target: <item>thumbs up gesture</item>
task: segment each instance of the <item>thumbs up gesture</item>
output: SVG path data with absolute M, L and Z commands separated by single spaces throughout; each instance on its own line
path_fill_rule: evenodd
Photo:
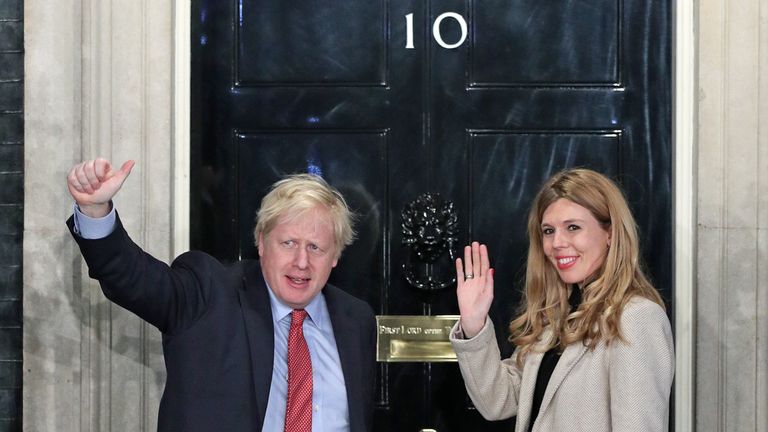
M 109 161 L 102 158 L 85 161 L 74 166 L 70 171 L 67 177 L 67 183 L 68 189 L 81 211 L 89 217 L 103 217 L 110 211 L 109 202 L 119 191 L 135 164 L 133 160 L 126 161 L 119 170 L 114 170 Z

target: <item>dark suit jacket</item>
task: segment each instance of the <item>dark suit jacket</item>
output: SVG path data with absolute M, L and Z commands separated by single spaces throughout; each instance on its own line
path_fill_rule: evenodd
M 167 379 L 159 410 L 158 430 L 164 432 L 259 431 L 263 425 L 272 376 L 274 339 L 270 300 L 258 262 L 245 260 L 227 266 L 203 252 L 188 252 L 178 257 L 170 267 L 141 250 L 127 235 L 118 217 L 114 232 L 104 239 L 86 240 L 72 232 L 89 267 L 90 276 L 99 281 L 105 296 L 161 330 Z M 332 323 L 346 385 L 351 431 L 372 430 L 375 371 L 375 321 L 372 309 L 364 302 L 329 284 L 323 290 Z M 73 217 L 66 222 L 73 231 Z

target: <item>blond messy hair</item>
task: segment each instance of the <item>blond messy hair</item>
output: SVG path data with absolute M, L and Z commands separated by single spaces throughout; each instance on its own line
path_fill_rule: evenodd
M 603 175 L 588 169 L 567 169 L 551 177 L 537 194 L 529 214 L 528 223 L 529 247 L 522 312 L 510 324 L 511 340 L 519 349 L 516 362 L 521 367 L 525 356 L 531 352 L 547 327 L 553 333 L 546 350 L 559 346 L 562 350 L 569 344 L 581 341 L 592 350 L 601 340 L 608 344 L 617 338 L 622 339 L 619 323 L 623 309 L 633 296 L 644 297 L 664 307 L 662 298 L 651 284 L 641 268 L 637 227 L 623 194 L 615 183 Z M 568 284 L 564 283 L 544 253 L 541 224 L 544 211 L 558 199 L 566 199 L 587 209 L 610 234 L 611 240 L 604 263 L 585 283 L 582 289 L 582 302 L 572 314 L 568 300 Z
M 267 237 L 274 227 L 281 222 L 289 221 L 319 207 L 328 210 L 334 234 L 334 242 L 337 252 L 337 259 L 345 248 L 354 241 L 356 235 L 353 227 L 354 221 L 354 214 L 349 208 L 344 198 L 339 191 L 328 184 L 325 180 L 318 176 L 309 174 L 293 174 L 285 177 L 274 184 L 268 194 L 263 198 L 256 216 L 256 225 L 254 229 L 254 237 L 257 247 L 260 235 Z

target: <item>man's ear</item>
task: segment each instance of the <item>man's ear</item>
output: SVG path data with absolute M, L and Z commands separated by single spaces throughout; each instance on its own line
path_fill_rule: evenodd
M 257 244 L 257 248 L 259 257 L 263 257 L 264 242 L 264 238 L 263 233 L 260 233 L 258 239 Z

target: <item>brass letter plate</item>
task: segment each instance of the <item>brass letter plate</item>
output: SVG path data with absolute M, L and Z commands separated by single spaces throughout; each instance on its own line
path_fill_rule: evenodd
M 450 330 L 459 319 L 460 315 L 443 315 L 429 316 L 407 315 L 380 315 L 376 317 L 378 330 L 377 341 L 377 361 L 382 362 L 456 362 L 456 356 L 449 341 Z

